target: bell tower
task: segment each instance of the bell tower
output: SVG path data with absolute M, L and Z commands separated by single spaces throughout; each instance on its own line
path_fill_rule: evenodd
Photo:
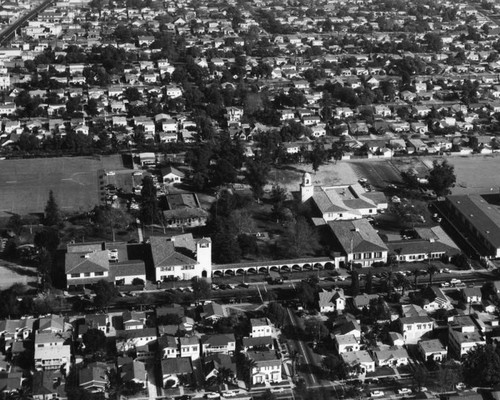
M 312 181 L 310 173 L 305 172 L 302 178 L 302 184 L 301 182 L 300 188 L 301 202 L 303 203 L 313 196 L 314 194 L 314 186 L 312 185 Z

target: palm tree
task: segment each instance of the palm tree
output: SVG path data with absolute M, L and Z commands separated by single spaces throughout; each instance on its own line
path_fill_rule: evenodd
M 232 370 L 226 367 L 222 367 L 218 370 L 216 379 L 219 386 L 223 384 L 231 382 L 234 378 L 234 374 Z
M 411 270 L 411 275 L 415 276 L 414 277 L 414 287 L 417 288 L 418 282 L 418 277 L 424 275 L 425 273 L 423 271 L 416 269 L 412 271 Z
M 436 266 L 432 265 L 430 265 L 426 270 L 426 271 L 429 276 L 429 283 L 430 287 L 432 285 L 433 275 L 437 273 L 438 272 L 438 268 Z
M 394 286 L 397 287 L 401 288 L 401 295 L 404 296 L 406 288 L 407 289 L 411 287 L 410 283 L 407 277 L 401 274 L 397 274 L 395 277 L 394 282 Z

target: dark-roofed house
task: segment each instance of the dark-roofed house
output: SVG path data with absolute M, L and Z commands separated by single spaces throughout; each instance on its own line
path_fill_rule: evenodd
M 250 372 L 251 378 L 253 384 L 262 384 L 268 382 L 282 382 L 282 367 L 281 360 L 277 358 L 276 352 L 271 351 L 257 351 L 255 352 L 248 352 L 247 357 L 254 362 Z
M 182 380 L 183 384 L 191 381 L 194 379 L 191 358 L 185 357 L 179 357 L 177 358 L 169 358 L 161 360 L 161 369 L 163 385 L 166 388 L 178 387 Z
M 83 389 L 91 393 L 105 392 L 108 383 L 107 370 L 107 364 L 99 362 L 89 364 L 78 372 L 79 386 Z
M 216 353 L 220 353 L 232 355 L 236 348 L 236 342 L 234 334 L 215 334 L 211 335 L 206 335 L 201 338 L 201 347 L 203 355 L 208 355 Z
M 266 336 L 262 337 L 247 337 L 243 338 L 243 347 L 244 351 L 248 351 L 254 349 L 261 349 L 266 348 L 269 350 L 273 350 L 274 348 L 274 339 L 270 336 Z
M 128 382 L 132 381 L 145 387 L 147 379 L 147 375 L 145 363 L 141 361 L 137 360 L 132 361 L 124 364 L 121 368 L 121 375 L 123 382 Z
M 32 384 L 32 395 L 34 400 L 65 400 L 67 397 L 65 390 L 65 385 L 63 381 L 63 377 L 60 371 L 35 371 Z
M 22 372 L 16 372 L 0 372 L 0 393 L 13 393 L 22 388 L 22 376 L 23 376 Z
M 226 354 L 218 353 L 205 357 L 204 361 L 205 381 L 208 382 L 212 380 L 217 378 L 218 372 L 222 369 L 226 369 L 232 372 L 233 380 L 236 376 L 237 372 L 236 368 L 236 364 L 231 356 Z
M 208 217 L 208 213 L 205 210 L 201 208 L 197 195 L 194 193 L 179 193 L 177 194 L 167 194 L 166 197 L 168 209 L 163 212 L 166 222 L 166 227 L 186 227 L 205 226 Z
M 105 280 L 109 280 L 109 255 L 107 250 L 102 250 L 89 253 L 67 253 L 65 261 L 65 270 L 68 286 L 74 286 L 92 284 L 104 279 Z
M 206 238 L 195 240 L 190 234 L 170 237 L 162 236 L 154 236 L 150 237 L 150 243 L 152 255 L 156 276 L 156 280 L 162 281 L 171 278 L 175 278 L 183 280 L 189 280 L 195 277 L 210 277 L 212 264 L 211 259 L 211 240 Z
M 347 263 L 359 264 L 363 267 L 369 267 L 375 262 L 387 262 L 388 249 L 376 231 L 365 218 L 356 220 L 328 222 L 328 225 L 338 244 L 338 247 L 344 257 L 344 262 Z

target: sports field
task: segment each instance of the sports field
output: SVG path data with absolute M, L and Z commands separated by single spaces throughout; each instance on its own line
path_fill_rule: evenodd
M 452 194 L 489 193 L 493 192 L 500 193 L 500 155 L 493 156 L 461 156 L 446 157 L 447 161 L 454 166 L 456 177 L 456 185 L 452 190 Z M 403 158 L 395 158 L 391 160 L 374 160 L 348 161 L 352 166 L 359 178 L 365 178 L 378 189 L 384 189 L 387 185 L 401 182 L 400 172 L 412 169 L 416 171 L 420 177 L 425 177 L 432 166 L 434 160 L 442 161 L 444 158 L 440 157 L 407 157 Z
M 13 213 L 22 214 L 43 212 L 48 198 L 49 191 L 53 190 L 57 203 L 62 211 L 85 211 L 100 203 L 101 191 L 101 178 L 105 170 L 115 170 L 124 168 L 121 155 L 102 157 L 70 157 L 34 159 L 4 160 L 0 161 L 0 217 L 8 216 Z

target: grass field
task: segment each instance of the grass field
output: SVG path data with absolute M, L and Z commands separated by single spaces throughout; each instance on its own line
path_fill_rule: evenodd
M 105 157 L 70 157 L 34 159 L 4 160 L 0 161 L 0 217 L 5 217 L 15 213 L 23 215 L 42 212 L 46 204 L 49 191 L 53 190 L 57 203 L 62 211 L 71 211 L 86 210 L 100 203 L 100 177 L 104 170 L 116 170 L 123 169 L 123 163 L 120 155 Z

